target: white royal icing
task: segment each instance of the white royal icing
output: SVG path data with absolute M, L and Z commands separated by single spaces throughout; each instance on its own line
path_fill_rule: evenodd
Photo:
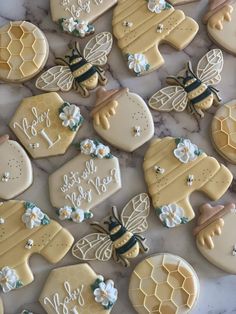
M 91 13 L 91 4 L 93 4 L 97 6 L 99 6 L 103 4 L 103 0 L 87 0 L 83 1 L 81 0 L 77 0 L 77 4 L 71 4 L 71 0 L 62 0 L 61 2 L 61 6 L 65 8 L 64 9 L 65 11 L 70 13 L 71 16 L 75 19 L 75 18 L 79 18 L 82 12 L 83 13 L 87 14 Z

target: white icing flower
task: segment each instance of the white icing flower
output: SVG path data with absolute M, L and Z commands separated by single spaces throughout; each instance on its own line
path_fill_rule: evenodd
M 78 22 L 75 28 L 76 28 L 76 29 L 80 34 L 83 38 L 89 31 L 88 22 L 84 20 L 82 20 Z
M 147 67 L 148 63 L 146 58 L 145 55 L 136 53 L 137 54 L 130 54 L 128 57 L 128 63 L 129 69 L 131 69 L 138 75 L 147 70 Z
M 77 208 L 76 210 L 72 212 L 71 217 L 71 219 L 74 221 L 72 222 L 79 223 L 83 222 L 85 218 L 84 213 L 85 212 L 81 209 Z
M 88 139 L 85 140 L 80 143 L 81 154 L 82 153 L 86 155 L 89 155 L 94 153 L 96 149 L 96 145 L 95 144 L 92 140 Z
M 36 207 L 26 209 L 25 213 L 22 217 L 22 221 L 25 223 L 27 228 L 32 229 L 40 226 L 45 215 L 44 214 L 39 208 L 35 206 Z
M 194 144 L 192 144 L 190 140 L 186 139 L 184 139 L 178 144 L 176 149 L 174 150 L 174 154 L 177 159 L 181 162 L 186 164 L 187 163 L 193 161 L 197 158 L 197 154 L 196 154 L 199 150 L 197 146 Z
M 171 228 L 175 227 L 183 223 L 184 214 L 184 210 L 182 208 L 175 204 L 170 204 L 162 207 L 161 208 L 161 212 L 159 216 L 160 219 L 166 227 Z
M 63 206 L 65 207 L 59 209 L 59 219 L 62 220 L 67 220 L 71 218 L 72 211 L 71 207 L 67 206 Z
M 108 281 L 99 283 L 99 288 L 98 288 L 94 290 L 95 301 L 102 304 L 104 307 L 108 307 L 110 304 L 114 304 L 116 301 L 118 296 L 118 292 L 116 288 L 114 288 L 114 282 L 111 280 L 106 280 Z
M 105 157 L 110 153 L 110 149 L 109 147 L 102 144 L 100 144 L 96 147 L 95 154 L 99 159 L 103 159 Z
M 6 293 L 16 288 L 17 287 L 17 283 L 19 280 L 18 276 L 17 275 L 15 270 L 10 268 L 10 267 L 7 266 L 3 268 L 2 269 L 0 272 L 0 285 L 2 289 L 3 292 Z
M 66 6 L 66 5 L 70 4 L 70 0 L 62 0 L 61 3 L 62 6 Z
M 79 124 L 81 119 L 80 109 L 76 105 L 68 103 L 63 109 L 63 113 L 62 111 L 59 116 L 62 121 L 63 119 L 62 125 L 65 127 L 70 127 L 71 129 Z
M 64 31 L 71 33 L 76 29 L 77 23 L 73 18 L 72 16 L 71 18 L 65 19 L 61 22 L 63 23 L 61 24 Z
M 148 8 L 151 12 L 160 13 L 166 8 L 166 1 L 164 0 L 149 0 L 148 3 Z

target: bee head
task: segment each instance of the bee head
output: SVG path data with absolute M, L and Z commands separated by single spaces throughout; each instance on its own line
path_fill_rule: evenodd
M 71 54 L 72 55 L 69 55 L 65 56 L 66 60 L 67 58 L 70 64 L 76 62 L 78 62 L 82 60 L 82 57 L 77 49 L 72 49 Z
M 111 231 L 116 227 L 120 225 L 120 224 L 114 217 L 110 216 L 108 221 L 106 221 L 103 223 L 108 225 L 108 230 Z

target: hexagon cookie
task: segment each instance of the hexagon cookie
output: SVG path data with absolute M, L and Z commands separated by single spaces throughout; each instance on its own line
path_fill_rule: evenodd
M 183 259 L 177 256 L 169 254 L 157 254 L 146 259 L 139 264 L 138 265 L 131 276 L 129 288 L 129 297 L 137 313 L 142 314 L 155 313 L 164 314 L 168 313 L 173 314 L 178 312 L 182 314 L 187 313 L 192 310 L 198 300 L 199 292 L 199 281 L 197 275 L 192 267 Z
M 144 100 L 137 94 L 129 92 L 128 88 L 107 91 L 103 88 L 100 88 L 97 92 L 97 99 L 95 107 L 91 114 L 93 118 L 93 124 L 96 132 L 106 141 L 120 149 L 130 152 L 134 151 L 136 149 L 152 138 L 154 134 L 154 125 L 152 116 Z
M 39 298 L 39 301 L 48 314 L 68 313 L 79 314 L 109 314 L 116 301 L 118 296 L 118 292 L 112 280 L 105 280 L 101 275 L 97 275 L 88 264 L 80 264 L 78 265 L 68 266 L 52 270 L 48 277 L 42 292 Z
M 10 123 L 10 127 L 33 158 L 40 158 L 64 154 L 69 146 L 72 142 L 83 121 L 83 117 L 80 113 L 80 109 L 75 105 L 64 101 L 56 92 L 25 98 L 21 103 L 13 117 Z
M 7 200 L 15 197 L 22 193 L 29 188 L 33 181 L 33 172 L 31 162 L 28 156 L 22 147 L 15 141 L 9 140 L 9 138 L 7 135 L 0 137 L 0 154 L 1 158 L 0 167 L 0 198 Z
M 49 48 L 46 37 L 40 29 L 31 23 L 24 21 L 15 21 L 7 24 L 0 28 L 0 79 L 12 82 L 22 82 L 31 79 L 39 73 L 45 65 L 48 58 Z
M 104 145 L 96 140 L 86 139 L 79 144 L 78 147 L 81 153 L 52 174 L 49 178 L 49 185 L 50 199 L 53 206 L 57 208 L 60 219 L 65 220 L 70 220 L 79 223 L 86 219 L 91 218 L 92 214 L 88 211 L 109 197 L 121 188 L 121 181 L 119 163 L 118 159 L 110 153 L 109 147 Z

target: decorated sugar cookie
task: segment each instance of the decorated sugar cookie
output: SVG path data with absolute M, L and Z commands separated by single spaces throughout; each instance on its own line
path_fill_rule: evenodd
M 200 0 L 168 0 L 168 2 L 175 6 L 176 5 L 177 6 L 178 5 L 182 5 L 198 1 Z
M 64 154 L 69 146 L 71 144 L 83 122 L 83 118 L 77 105 L 64 101 L 57 93 L 53 92 L 51 93 L 43 94 L 23 99 L 16 112 L 12 118 L 10 124 L 11 129 L 19 139 L 29 153 L 34 158 L 40 158 Z
M 4 314 L 3 302 L 2 301 L 0 297 L 0 314 Z
M 24 21 L 15 21 L 6 24 L 0 28 L 1 47 L 0 48 L 0 79 L 5 81 L 14 82 L 21 82 L 29 80 L 38 74 L 43 68 L 48 58 L 49 48 L 47 40 L 42 31 L 36 26 L 31 23 Z
M 34 279 L 33 274 L 28 263 L 30 256 L 37 253 L 43 256 L 52 264 L 59 262 L 66 254 L 70 248 L 74 240 L 72 236 L 69 232 L 56 222 L 52 220 L 36 205 L 30 202 L 18 201 L 9 201 L 0 204 L 0 288 L 4 294 L 13 290 L 30 284 Z
M 107 91 L 101 87 L 97 92 L 97 98 L 95 107 L 92 111 L 93 125 L 96 132 L 105 140 L 120 149 L 131 152 L 141 146 L 146 142 L 151 139 L 154 133 L 154 125 L 152 116 L 144 100 L 139 95 L 132 93 L 126 88 L 118 90 L 113 90 Z
M 230 53 L 236 56 L 236 5 L 235 1 L 227 0 L 209 0 L 209 4 L 207 12 L 203 18 L 203 22 L 207 25 L 207 31 L 209 36 L 213 42 L 221 48 Z
M 149 214 L 150 207 L 150 203 L 148 195 L 143 193 L 136 196 L 132 199 L 129 202 L 124 208 L 120 217 L 118 214 L 116 207 L 112 207 L 112 215 L 102 223 L 93 222 L 91 225 L 99 232 L 90 234 L 79 240 L 74 246 L 71 253 L 80 260 L 92 260 L 107 261 L 113 258 L 116 262 L 120 262 L 126 267 L 130 265 L 129 260 L 137 257 L 141 253 L 147 252 L 148 248 L 145 244 L 145 237 L 139 235 L 148 229 L 147 218 Z M 106 229 L 105 225 L 109 226 Z
M 117 0 L 50 0 L 52 20 L 60 24 L 62 30 L 71 34 L 78 37 L 84 37 L 87 35 L 89 35 L 95 31 L 95 27 L 91 23 L 117 3 Z
M 121 182 L 119 162 L 117 158 L 110 153 L 110 148 L 97 140 L 86 139 L 78 144 L 78 147 L 80 154 L 49 176 L 49 185 L 50 199 L 53 206 L 57 208 L 57 212 L 61 220 L 67 220 L 79 223 L 87 219 L 92 218 L 93 214 L 89 211 L 116 192 L 121 188 Z
M 129 287 L 129 297 L 134 308 L 138 314 L 150 314 L 154 313 L 165 314 L 179 313 L 183 314 L 188 313 L 194 308 L 199 298 L 200 286 L 199 280 L 196 273 L 190 264 L 180 257 L 170 254 L 156 254 L 144 260 L 136 266 L 131 276 Z
M 172 111 L 181 112 L 188 108 L 189 113 L 195 114 L 203 118 L 204 116 L 204 112 L 213 105 L 218 105 L 221 99 L 218 93 L 219 91 L 211 85 L 217 85 L 221 80 L 221 76 L 220 74 L 223 68 L 223 55 L 221 49 L 214 49 L 205 54 L 198 64 L 196 74 L 194 73 L 190 60 L 187 64 L 185 70 L 180 72 L 176 77 L 167 77 L 167 82 L 171 85 L 162 89 L 153 95 L 149 101 L 149 105 L 152 109 L 160 111 L 168 112 Z
M 108 32 L 102 32 L 93 37 L 86 45 L 82 54 L 80 51 L 79 43 L 76 42 L 70 53 L 63 58 L 57 58 L 56 62 L 58 65 L 51 68 L 42 74 L 36 81 L 36 87 L 44 91 L 61 91 L 66 92 L 71 90 L 72 88 L 78 92 L 82 97 L 89 97 L 89 91 L 95 89 L 99 83 L 102 85 L 106 85 L 107 79 L 105 75 L 105 70 L 100 66 L 104 66 L 107 62 L 107 57 L 112 48 L 113 40 L 112 34 Z
M 213 207 L 209 204 L 204 204 L 200 209 L 201 214 L 199 218 L 198 223 L 194 231 L 194 235 L 196 236 L 196 243 L 199 250 L 204 257 L 211 263 L 221 269 L 232 274 L 236 274 L 236 266 L 235 262 L 236 256 L 236 240 L 235 242 L 236 234 L 235 228 L 236 218 L 236 208 L 235 204 L 219 205 Z
M 215 200 L 220 199 L 229 187 L 232 181 L 233 177 L 230 171 L 224 165 L 219 163 L 216 159 L 207 155 L 188 139 L 165 137 L 167 138 L 153 140 L 148 150 L 145 155 L 143 164 L 145 179 L 150 194 L 152 198 L 153 205 L 160 220 L 165 227 L 172 228 L 176 227 L 182 224 L 186 224 L 196 216 L 189 200 L 191 194 L 195 191 L 200 191 L 207 195 L 210 199 Z
M 164 64 L 164 60 L 159 50 L 159 46 L 163 43 L 169 44 L 178 50 L 183 50 L 194 38 L 199 29 L 198 25 L 193 19 L 186 17 L 183 11 L 174 9 L 168 2 L 163 0 L 159 1 L 153 0 L 120 0 L 114 10 L 113 19 L 113 33 L 118 41 L 118 45 L 122 52 L 127 63 L 128 68 L 137 76 L 144 75 L 157 69 Z
M 116 302 L 118 297 L 118 291 L 113 280 L 109 279 L 106 279 L 101 275 L 96 274 L 92 268 L 87 263 L 76 265 L 63 267 L 52 270 L 48 277 L 40 296 L 39 301 L 44 309 L 49 314 L 69 313 L 76 314 L 88 314 L 92 313 L 97 314 L 109 314 Z
M 31 162 L 28 156 L 22 147 L 15 141 L 9 139 L 8 135 L 0 136 L 0 195 L 0 199 L 8 200 L 13 198 L 24 192 L 25 190 L 29 188 L 33 181 L 33 172 Z

